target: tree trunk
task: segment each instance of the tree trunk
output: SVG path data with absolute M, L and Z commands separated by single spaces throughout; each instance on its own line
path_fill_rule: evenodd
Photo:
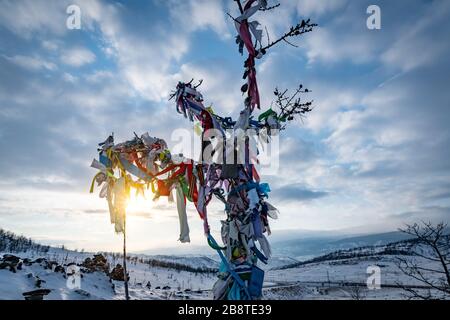
M 128 286 L 128 277 L 126 263 L 126 227 L 124 224 L 123 237 L 123 264 L 124 280 L 125 296 L 126 300 L 130 300 Z

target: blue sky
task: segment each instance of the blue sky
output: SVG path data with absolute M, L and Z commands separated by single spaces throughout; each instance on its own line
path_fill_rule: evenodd
M 203 79 L 202 94 L 218 113 L 236 117 L 243 104 L 240 92 L 243 60 L 234 42 L 235 29 L 227 14 L 237 15 L 234 2 L 224 0 L 82 1 L 0 0 L 0 222 L 0 226 L 45 242 L 95 250 L 118 250 L 122 242 L 109 225 L 106 202 L 87 192 L 95 170 L 88 167 L 96 154 L 96 145 L 113 131 L 118 142 L 131 138 L 134 131 L 168 139 L 174 129 L 193 127 L 176 113 L 167 96 L 179 80 Z M 281 169 L 278 175 L 262 177 L 272 186 L 271 201 L 281 212 L 280 219 L 272 223 L 274 231 L 287 229 L 338 230 L 373 232 L 393 230 L 404 224 L 421 220 L 448 221 L 450 210 L 450 124 L 449 59 L 450 3 L 446 1 L 415 0 L 375 1 L 381 8 L 382 30 L 368 30 L 366 9 L 374 1 L 322 0 L 281 1 L 280 9 L 255 16 L 274 39 L 302 18 L 310 18 L 320 26 L 314 32 L 293 41 L 299 48 L 281 44 L 258 62 L 258 77 L 263 104 L 269 107 L 275 86 L 292 89 L 301 82 L 311 89 L 316 108 L 305 122 L 292 123 L 281 139 Z M 132 250 L 177 246 L 178 228 L 175 206 L 162 199 L 159 203 L 143 202 L 131 210 L 129 217 L 129 243 Z M 77 3 L 82 13 L 82 30 L 67 30 L 66 7 Z M 200 220 L 191 206 L 189 212 L 193 246 L 204 244 Z M 223 214 L 220 204 L 213 203 L 210 210 L 213 230 L 217 231 Z

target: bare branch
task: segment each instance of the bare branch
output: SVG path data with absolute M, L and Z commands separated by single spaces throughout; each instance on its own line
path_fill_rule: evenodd
M 431 261 L 440 262 L 440 260 L 436 258 L 434 258 L 427 256 L 421 254 L 417 252 L 414 252 L 414 254 L 420 257 Z
M 277 4 L 269 7 L 263 8 L 258 9 L 261 11 L 269 11 L 274 9 L 280 6 L 281 4 L 279 3 Z
M 436 273 L 445 274 L 445 272 L 438 270 L 428 268 L 417 266 L 416 265 L 416 269 L 420 270 L 425 271 Z
M 417 262 L 411 261 L 401 258 L 399 258 L 398 268 L 406 275 L 418 281 L 427 285 L 441 294 L 445 297 L 450 296 L 450 276 L 448 263 L 449 239 L 449 235 L 444 235 L 447 225 L 443 223 L 434 225 L 430 222 L 422 222 L 421 226 L 420 224 L 407 225 L 405 229 L 399 229 L 403 232 L 414 237 L 417 245 L 423 246 L 426 250 L 421 250 L 423 253 L 414 250 L 414 255 L 429 261 L 437 263 L 442 269 L 440 270 L 426 266 L 420 266 Z M 414 290 L 405 290 L 417 298 L 430 298 L 419 294 Z M 433 275 L 443 275 L 433 281 Z M 428 252 L 425 248 L 429 248 Z M 435 299 L 438 297 L 431 297 Z
M 235 22 L 240 24 L 240 22 L 235 19 L 237 18 L 234 18 L 231 14 L 227 12 L 226 14 Z
M 282 41 L 290 37 L 299 36 L 305 33 L 310 32 L 314 29 L 313 28 L 317 26 L 317 24 L 310 23 L 310 19 L 306 20 L 308 21 L 302 20 L 302 22 L 298 24 L 295 27 L 291 27 L 289 31 L 284 34 L 283 36 L 276 40 L 270 43 L 266 46 L 261 49 L 263 53 L 281 41 Z
M 242 14 L 244 11 L 241 3 L 240 0 L 233 0 L 237 3 L 240 13 Z
M 283 41 L 292 46 L 296 48 L 298 48 L 298 46 L 293 44 L 287 40 L 285 39 L 283 39 Z
M 302 102 L 300 95 L 311 91 L 300 85 L 293 95 L 288 95 L 288 91 L 287 89 L 282 92 L 280 92 L 277 87 L 274 92 L 276 98 L 275 102 L 280 110 L 280 112 L 277 119 L 281 122 L 292 121 L 298 115 L 302 121 L 305 115 L 313 110 L 312 105 L 312 101 Z M 285 127 L 285 125 L 280 128 L 282 131 Z
M 194 86 L 194 89 L 196 89 L 201 86 L 202 82 L 203 84 L 203 79 L 200 79 L 198 84 Z

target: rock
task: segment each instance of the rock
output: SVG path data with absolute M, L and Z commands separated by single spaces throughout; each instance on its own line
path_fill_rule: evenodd
M 48 269 L 50 268 L 51 270 L 51 266 L 50 264 L 46 258 L 38 258 L 36 259 L 30 263 L 33 264 L 37 264 L 41 265 L 44 269 Z
M 55 267 L 54 272 L 61 273 L 65 274 L 65 268 L 59 265 Z
M 169 286 L 165 286 L 161 289 L 165 290 L 169 290 L 172 288 Z
M 94 257 L 93 261 L 98 264 L 100 263 L 105 264 L 107 263 L 107 259 L 101 254 L 96 254 L 98 255 L 94 255 Z
M 14 264 L 10 262 L 0 262 L 0 270 L 5 269 L 10 269 L 8 270 L 14 273 L 16 273 L 16 269 Z
M 0 258 L 0 270 L 3 269 L 8 269 L 15 274 L 17 269 L 21 270 L 22 266 L 22 262 L 19 260 L 22 260 L 18 257 L 10 254 L 5 254 L 1 260 Z
M 49 294 L 52 291 L 49 289 L 39 289 L 34 291 L 24 292 L 22 295 L 24 296 L 25 300 L 43 300 L 43 297 Z
M 35 280 L 35 286 L 38 288 L 40 288 L 42 284 L 42 283 L 46 283 L 46 281 L 41 279 L 38 277 L 36 277 Z
M 109 275 L 112 280 L 120 281 L 124 281 L 125 280 L 124 275 L 124 271 L 123 267 L 119 264 L 118 263 L 110 273 Z M 129 281 L 129 277 L 128 275 L 128 279 Z
M 14 264 L 18 264 L 20 260 L 20 258 L 16 256 L 10 254 L 7 254 L 3 255 L 3 262 L 9 262 Z
M 30 266 L 32 265 L 32 261 L 28 258 L 24 258 L 26 259 L 23 259 L 23 264 L 26 266 Z
M 45 262 L 48 261 L 44 258 L 39 258 L 35 259 L 32 263 L 39 263 L 39 264 L 45 261 Z
M 53 270 L 56 265 L 57 267 L 58 263 L 55 261 L 49 261 L 45 260 L 40 264 L 43 265 L 44 269 L 48 269 Z
M 0 262 L 0 270 L 8 268 L 9 270 L 10 264 L 5 262 L 4 262 Z
M 109 271 L 109 263 L 108 263 L 106 258 L 101 254 L 97 254 L 96 256 L 95 254 L 93 259 L 89 258 L 89 257 L 85 259 L 81 266 L 85 268 L 88 273 L 99 271 L 103 272 L 108 275 Z
M 75 292 L 81 295 L 86 297 L 90 297 L 91 295 L 90 293 L 84 290 L 80 289 L 76 289 Z

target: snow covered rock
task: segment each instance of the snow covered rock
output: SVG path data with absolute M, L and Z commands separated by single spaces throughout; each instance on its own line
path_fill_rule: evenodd
M 1 260 L 0 258 L 0 270 L 5 269 L 6 269 L 14 273 L 18 270 L 17 269 L 21 270 L 22 267 L 22 263 L 20 258 L 16 256 L 9 254 L 5 254 Z
M 117 264 L 111 272 L 110 274 L 110 278 L 113 280 L 119 281 L 123 281 L 125 280 L 124 275 L 124 271 L 123 267 L 119 264 Z M 128 277 L 129 279 L 129 276 Z
M 89 258 L 90 257 L 86 258 L 82 265 L 88 272 L 92 272 L 99 271 L 106 273 L 104 274 L 109 274 L 109 263 L 108 263 L 106 258 L 101 254 L 96 254 L 93 259 Z
M 24 296 L 25 300 L 43 300 L 43 297 L 47 295 L 52 291 L 48 289 L 39 289 L 37 290 L 30 291 L 28 292 L 24 292 L 22 295 Z

